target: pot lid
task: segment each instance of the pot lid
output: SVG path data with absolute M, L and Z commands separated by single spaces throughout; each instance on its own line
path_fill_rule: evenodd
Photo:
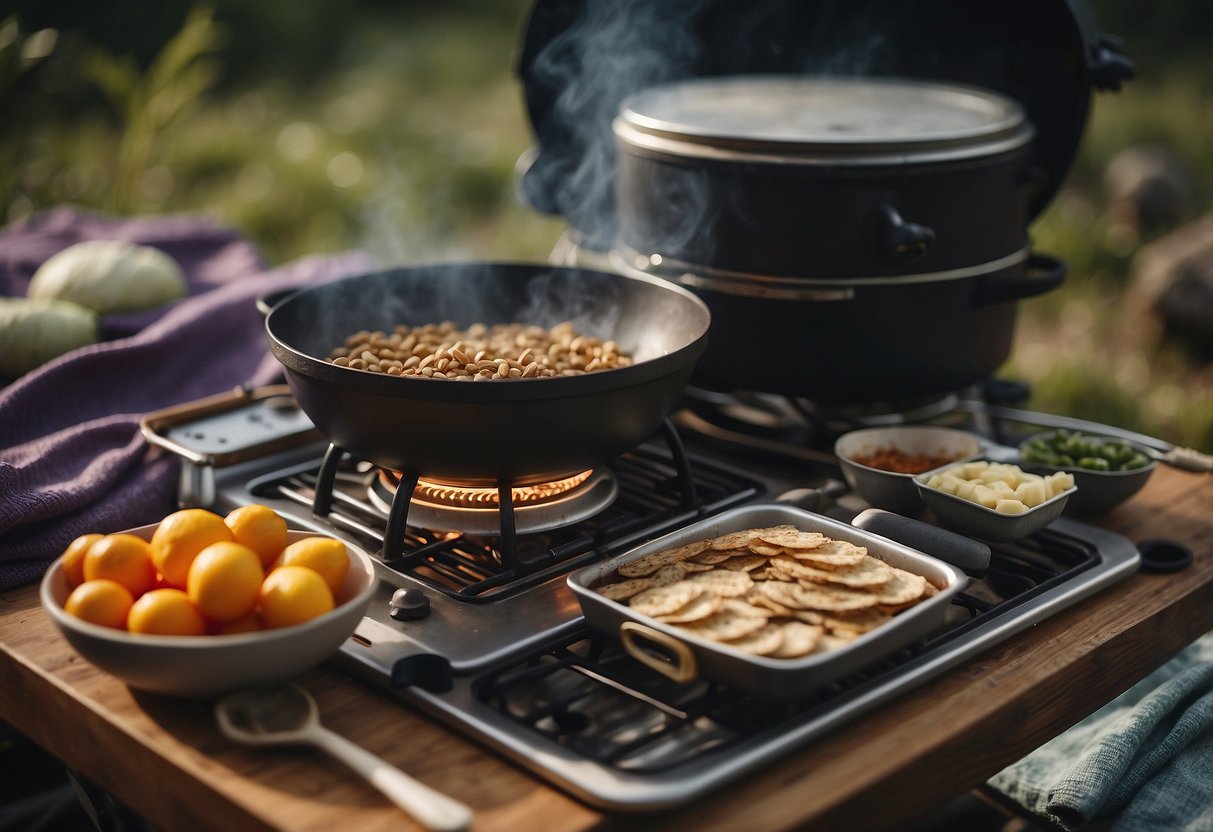
M 694 79 L 652 87 L 624 100 L 613 130 L 626 146 L 682 156 L 757 162 L 845 165 L 936 162 L 992 155 L 1024 146 L 1033 136 L 1020 104 L 992 91 L 941 83 L 882 78 L 822 78 L 807 76 L 766 75 Z
M 1033 218 L 1047 205 L 1070 169 L 1087 119 L 1092 88 L 1113 89 L 1133 73 L 1116 40 L 1100 34 L 1085 0 L 1022 0 L 1016 3 L 958 3 L 953 0 L 709 0 L 535 0 L 516 64 L 535 143 L 520 162 L 522 194 L 536 210 L 564 216 L 591 246 L 607 249 L 614 238 L 614 138 L 611 125 L 625 99 L 650 87 L 689 79 L 760 74 L 919 79 L 976 87 L 999 93 L 1018 103 L 1037 132 L 1032 154 L 1044 180 L 1030 208 Z

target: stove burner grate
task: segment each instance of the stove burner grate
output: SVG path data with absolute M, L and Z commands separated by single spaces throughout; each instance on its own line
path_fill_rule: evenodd
M 392 534 L 384 511 L 367 498 L 369 484 L 379 476 L 377 470 L 348 469 L 335 474 L 328 513 L 311 518 L 355 537 L 364 547 L 378 552 L 383 564 L 459 601 L 475 604 L 489 603 L 514 594 L 593 561 L 611 557 L 644 540 L 670 531 L 753 498 L 764 490 L 758 482 L 736 471 L 696 458 L 678 460 L 663 442 L 655 440 L 616 459 L 609 465 L 619 490 L 613 501 L 600 512 L 569 526 L 515 536 L 513 563 L 503 555 L 503 538 L 493 534 L 470 534 L 408 525 L 399 533 L 399 544 L 385 554 L 384 539 Z M 249 485 L 253 495 L 283 498 L 303 507 L 313 507 L 320 475 L 314 462 L 295 470 L 266 477 Z

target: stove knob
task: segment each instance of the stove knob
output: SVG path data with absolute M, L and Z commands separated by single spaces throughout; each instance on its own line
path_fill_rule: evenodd
M 431 607 L 429 598 L 420 588 L 405 588 L 395 590 L 390 602 L 390 615 L 393 619 L 401 621 L 416 620 L 427 617 L 430 613 Z

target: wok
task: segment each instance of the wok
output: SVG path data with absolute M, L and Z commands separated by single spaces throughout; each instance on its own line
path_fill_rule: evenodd
M 650 438 L 676 404 L 705 345 L 710 318 L 706 305 L 685 289 L 656 278 L 532 264 L 480 262 L 427 265 L 367 273 L 301 290 L 272 306 L 265 320 L 271 351 L 285 369 L 286 380 L 302 409 L 330 441 L 357 457 L 385 467 L 439 479 L 480 485 L 536 483 L 561 478 L 610 460 Z M 416 326 L 450 320 L 459 326 L 519 322 L 548 327 L 568 319 L 583 334 L 615 340 L 635 361 L 629 366 L 575 376 L 466 383 L 420 377 L 392 376 L 334 365 L 323 360 L 349 336 L 361 330 L 391 331 L 396 324 Z

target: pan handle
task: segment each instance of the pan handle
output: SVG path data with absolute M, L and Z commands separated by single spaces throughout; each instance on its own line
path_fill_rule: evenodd
M 255 302 L 257 310 L 264 316 L 267 316 L 274 307 L 291 296 L 300 291 L 300 287 L 290 287 L 269 292 L 257 297 Z
M 1015 301 L 1046 293 L 1060 286 L 1067 274 L 1067 268 L 1064 262 L 1051 255 L 1031 251 L 1026 260 L 1022 272 L 1016 270 L 1009 273 L 1005 271 L 988 275 L 977 288 L 977 304 L 984 305 Z
M 993 552 L 987 544 L 935 526 L 907 517 L 879 509 L 868 508 L 851 520 L 855 527 L 889 538 L 910 547 L 934 556 L 959 568 L 970 575 L 979 576 L 989 568 Z
M 625 621 L 620 624 L 620 636 L 622 644 L 629 654 L 641 662 L 677 683 L 688 683 L 693 681 L 699 676 L 694 654 L 686 644 L 667 634 L 635 621 Z M 672 660 L 665 660 L 637 642 L 638 638 L 651 642 L 665 649 L 671 654 Z

